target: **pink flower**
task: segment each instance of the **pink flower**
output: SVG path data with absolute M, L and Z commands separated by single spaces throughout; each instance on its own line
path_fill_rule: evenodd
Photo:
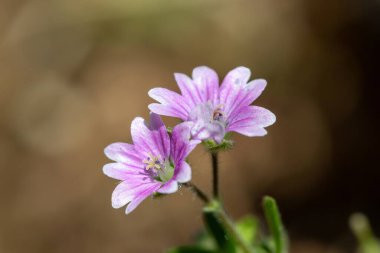
M 190 136 L 191 123 L 187 122 L 177 125 L 173 130 L 171 135 L 169 135 L 166 128 L 161 119 L 157 114 L 151 113 L 150 121 L 150 125 L 146 125 L 143 118 L 138 117 L 134 119 L 131 125 L 131 133 L 134 144 L 122 143 L 114 143 L 105 148 L 105 153 L 107 157 L 116 162 L 107 164 L 103 168 L 103 172 L 110 177 L 121 181 L 112 194 L 112 207 L 119 208 L 127 204 L 126 213 L 127 214 L 134 210 L 145 198 L 155 193 L 160 193 L 167 194 L 176 192 L 178 188 L 178 183 L 184 183 L 190 181 L 191 177 L 191 169 L 189 165 L 185 160 L 188 155 L 200 141 L 189 140 Z
M 264 128 L 274 123 L 276 119 L 275 115 L 267 109 L 257 106 L 250 105 L 263 91 L 267 83 L 264 79 L 256 79 L 248 82 L 251 75 L 250 69 L 243 67 L 237 67 L 228 73 L 220 86 L 216 72 L 208 67 L 202 66 L 194 69 L 191 78 L 183 74 L 176 73 L 175 78 L 182 95 L 164 88 L 154 88 L 149 91 L 149 96 L 160 103 L 154 103 L 149 105 L 149 109 L 153 112 L 162 115 L 176 117 L 186 121 L 190 121 L 194 123 L 191 132 L 194 139 L 203 140 L 215 140 L 218 144 L 222 142 L 227 132 L 236 132 L 250 137 L 257 136 L 264 136 L 267 132 Z

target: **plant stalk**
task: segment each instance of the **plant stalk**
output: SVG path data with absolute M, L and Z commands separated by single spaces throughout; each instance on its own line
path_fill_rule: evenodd
M 201 200 L 205 203 L 209 203 L 209 199 L 207 195 L 195 185 L 190 182 L 186 183 L 184 183 L 183 186 L 187 187 L 192 192 Z
M 253 249 L 245 242 L 237 230 L 234 224 L 225 212 L 222 206 L 221 206 L 215 210 L 215 213 L 225 228 L 230 234 L 239 246 L 244 253 L 254 253 Z
M 212 178 L 213 188 L 213 196 L 215 199 L 219 199 L 219 181 L 218 160 L 218 156 L 217 152 L 211 152 L 212 166 L 212 174 L 213 180 Z

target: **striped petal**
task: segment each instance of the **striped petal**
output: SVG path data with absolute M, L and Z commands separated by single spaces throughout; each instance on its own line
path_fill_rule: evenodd
M 127 204 L 132 201 L 142 197 L 142 196 L 145 198 L 160 188 L 161 184 L 157 182 L 149 181 L 150 182 L 145 182 L 141 180 L 129 181 L 131 182 L 123 181 L 117 186 L 113 192 L 112 197 L 112 206 L 115 208 L 119 208 Z
M 173 132 L 172 130 L 171 145 L 171 156 L 173 160 L 176 165 L 181 163 L 195 147 L 196 145 L 200 143 L 200 141 L 194 140 L 190 140 L 191 135 L 190 134 L 191 129 L 194 123 L 190 122 L 184 122 L 174 127 Z
M 185 75 L 180 73 L 176 73 L 175 76 L 176 81 L 181 91 L 183 97 L 191 108 L 199 104 L 204 103 L 210 101 L 214 104 L 216 104 L 218 99 L 219 91 L 219 80 L 216 72 L 212 69 L 205 66 L 195 67 L 192 73 L 192 79 Z
M 147 125 L 143 118 L 139 117 L 135 118 L 132 123 L 131 128 L 131 132 L 136 151 L 142 153 L 146 157 L 150 155 L 159 156 L 163 159 L 169 157 L 170 151 L 170 138 L 168 134 L 165 126 L 162 122 L 160 118 L 157 114 L 151 113 L 151 119 L 152 125 Z
M 263 128 L 273 124 L 277 120 L 274 114 L 268 110 L 264 108 L 256 106 L 247 106 L 240 110 L 240 111 L 229 123 L 227 127 L 227 131 L 234 131 L 239 133 L 250 137 L 257 136 L 264 136 L 268 132 Z
M 106 147 L 104 151 L 105 155 L 110 159 L 114 161 L 126 164 L 135 167 L 139 167 L 141 164 L 141 158 L 134 148 L 134 145 L 130 145 L 132 144 L 117 142 L 119 143 L 113 143 Z
M 139 168 L 135 167 L 131 167 L 127 165 L 120 163 L 110 163 L 103 166 L 103 173 L 108 176 L 115 179 L 120 180 L 127 180 L 132 177 L 135 177 L 143 179 L 144 178 L 149 177 L 141 162 L 141 167 Z
M 190 110 L 190 108 L 185 101 L 182 96 L 174 92 L 164 88 L 153 88 L 148 93 L 149 96 L 159 102 L 160 104 L 155 103 L 148 106 L 151 111 L 155 113 L 167 116 L 177 117 L 183 120 L 187 120 Z

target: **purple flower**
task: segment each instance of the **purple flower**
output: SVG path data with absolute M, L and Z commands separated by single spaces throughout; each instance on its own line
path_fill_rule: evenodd
M 134 119 L 131 125 L 131 133 L 134 145 L 126 143 L 114 143 L 105 148 L 105 153 L 107 157 L 116 162 L 107 164 L 103 168 L 103 172 L 108 176 L 115 179 L 121 180 L 120 184 L 114 190 L 112 196 L 112 207 L 119 208 L 127 204 L 126 213 L 127 214 L 134 210 L 143 200 L 154 193 L 160 193 L 167 194 L 176 192 L 178 188 L 178 183 L 184 183 L 190 181 L 191 177 L 191 170 L 190 165 L 184 161 L 188 155 L 200 141 L 190 140 L 190 135 L 191 123 L 187 122 L 177 125 L 169 136 L 166 128 L 161 119 L 157 114 L 151 113 L 150 120 L 150 125 L 146 124 L 143 118 L 138 117 Z
M 158 114 L 180 118 L 184 121 L 190 121 L 194 123 L 191 133 L 194 139 L 205 140 L 215 140 L 218 144 L 222 142 L 227 132 L 236 132 L 250 137 L 257 136 L 264 136 L 267 132 L 264 128 L 274 123 L 276 119 L 275 115 L 267 109 L 257 106 L 252 106 L 251 103 L 261 94 L 265 87 L 267 82 L 262 79 L 258 79 L 248 82 L 251 75 L 250 69 L 243 67 L 237 67 L 228 73 L 219 87 L 218 77 L 215 71 L 205 66 L 194 68 L 192 75 L 192 79 L 184 74 L 176 73 L 175 78 L 182 95 L 164 88 L 154 88 L 149 91 L 149 96 L 160 103 L 154 103 L 149 105 L 149 109 L 153 112 Z

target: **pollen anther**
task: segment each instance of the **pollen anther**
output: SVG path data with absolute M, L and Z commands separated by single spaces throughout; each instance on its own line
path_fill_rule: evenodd
M 163 168 L 163 164 L 161 162 L 159 157 L 155 156 L 154 156 L 150 153 L 149 152 L 147 159 L 143 160 L 143 163 L 146 164 L 145 170 L 149 170 L 151 169 L 156 171 L 164 169 Z

